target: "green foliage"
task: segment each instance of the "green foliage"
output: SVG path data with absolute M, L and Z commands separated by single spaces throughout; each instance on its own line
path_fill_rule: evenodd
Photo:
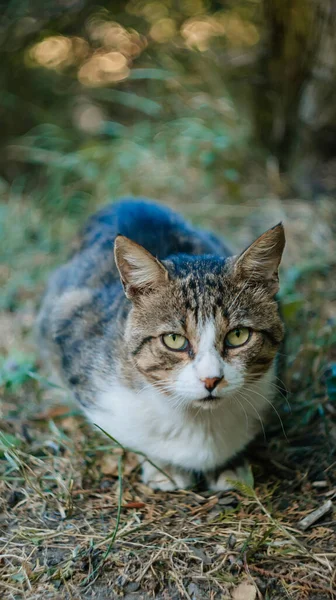
M 148 165 L 154 165 L 153 195 L 168 188 L 174 193 L 185 192 L 190 174 L 198 170 L 197 185 L 206 194 L 216 179 L 229 186 L 238 180 L 244 164 L 251 132 L 248 83 L 234 81 L 240 70 L 228 61 L 219 59 L 221 52 L 229 53 L 234 48 L 246 49 L 258 42 L 259 9 L 253 1 L 246 2 L 244 10 L 214 9 L 209 2 L 183 3 L 177 8 L 174 2 L 153 3 L 153 15 L 148 2 L 131 1 L 125 4 L 104 2 L 104 10 L 89 1 L 72 3 L 72 9 L 50 3 L 41 16 L 35 5 L 29 3 L 23 11 L 23 3 L 10 0 L 4 20 L 6 33 L 0 42 L 0 48 L 6 53 L 7 61 L 0 73 L 0 81 L 11 123 L 3 123 L 2 146 L 6 148 L 0 169 L 11 183 L 23 175 L 26 188 L 32 189 L 38 206 L 59 214 L 65 207 L 68 215 L 79 216 L 94 199 L 100 201 L 125 193 L 147 193 Z M 193 23 L 197 25 L 197 34 L 193 34 Z
M 0 281 L 1 292 L 0 299 L 0 310 L 13 310 L 24 301 L 35 296 L 36 292 L 36 285 L 41 282 L 50 269 L 63 255 L 62 240 L 75 225 L 71 222 L 71 217 L 64 218 L 60 215 L 62 208 L 58 209 L 59 218 L 56 222 L 43 213 L 38 201 L 41 195 L 36 193 L 36 202 L 18 186 L 14 187 L 5 194 L 7 201 L 0 205 L 0 254 L 1 258 Z
M 326 385 L 328 396 L 330 400 L 331 401 L 336 403 L 336 363 L 332 363 L 327 371 L 325 375 L 326 381 Z M 334 343 L 336 343 L 336 340 L 334 340 Z
M 20 446 L 21 445 L 21 441 L 18 437 L 13 435 L 9 433 L 1 432 L 0 430 L 0 456 L 2 457 L 8 449 L 16 448 Z
M 0 387 L 3 386 L 14 391 L 29 379 L 29 374 L 34 367 L 35 360 L 33 356 L 29 355 L 16 353 L 12 355 L 8 358 L 0 357 Z

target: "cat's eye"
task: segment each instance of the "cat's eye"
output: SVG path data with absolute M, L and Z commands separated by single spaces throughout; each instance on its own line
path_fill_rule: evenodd
M 251 335 L 250 329 L 243 327 L 239 327 L 234 329 L 228 333 L 225 339 L 225 345 L 229 347 L 238 347 L 244 345 L 249 339 Z
M 188 342 L 187 338 L 182 335 L 173 333 L 168 334 L 164 335 L 162 337 L 163 342 L 169 349 L 177 351 L 182 351 L 186 350 L 189 346 L 189 342 Z

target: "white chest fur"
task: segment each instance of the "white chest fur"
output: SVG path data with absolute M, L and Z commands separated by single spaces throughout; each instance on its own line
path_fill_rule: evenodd
M 173 407 L 165 396 L 151 389 L 136 393 L 117 383 L 113 384 L 99 394 L 95 405 L 85 410 L 88 418 L 110 434 L 124 446 L 144 453 L 153 460 L 161 464 L 170 464 L 189 470 L 208 471 L 222 465 L 242 449 L 255 435 L 260 428 L 265 411 L 269 406 L 272 395 L 270 391 L 273 374 L 269 372 L 240 396 L 227 397 L 213 410 L 184 410 Z

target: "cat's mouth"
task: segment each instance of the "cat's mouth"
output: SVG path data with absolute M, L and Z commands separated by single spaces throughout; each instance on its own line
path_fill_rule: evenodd
M 213 394 L 208 394 L 208 395 L 202 398 L 195 400 L 193 404 L 197 407 L 208 408 L 212 408 L 220 403 L 221 398 L 217 396 L 218 397 L 211 395 Z
M 199 401 L 211 401 L 215 400 L 215 401 L 219 399 L 220 398 L 216 397 L 211 394 L 210 394 L 206 396 Z

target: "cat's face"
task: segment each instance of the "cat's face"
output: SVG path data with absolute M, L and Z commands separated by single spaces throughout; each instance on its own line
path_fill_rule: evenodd
M 128 321 L 125 341 L 132 364 L 146 384 L 153 386 L 165 395 L 175 406 L 213 408 L 229 397 L 240 394 L 271 369 L 277 350 L 283 338 L 283 326 L 278 314 L 278 308 L 274 296 L 278 288 L 277 271 L 284 244 L 283 229 L 281 225 L 265 233 L 240 256 L 225 260 L 214 257 L 183 257 L 161 263 L 152 257 L 146 250 L 125 238 L 116 238 L 116 258 L 126 293 L 134 304 Z

